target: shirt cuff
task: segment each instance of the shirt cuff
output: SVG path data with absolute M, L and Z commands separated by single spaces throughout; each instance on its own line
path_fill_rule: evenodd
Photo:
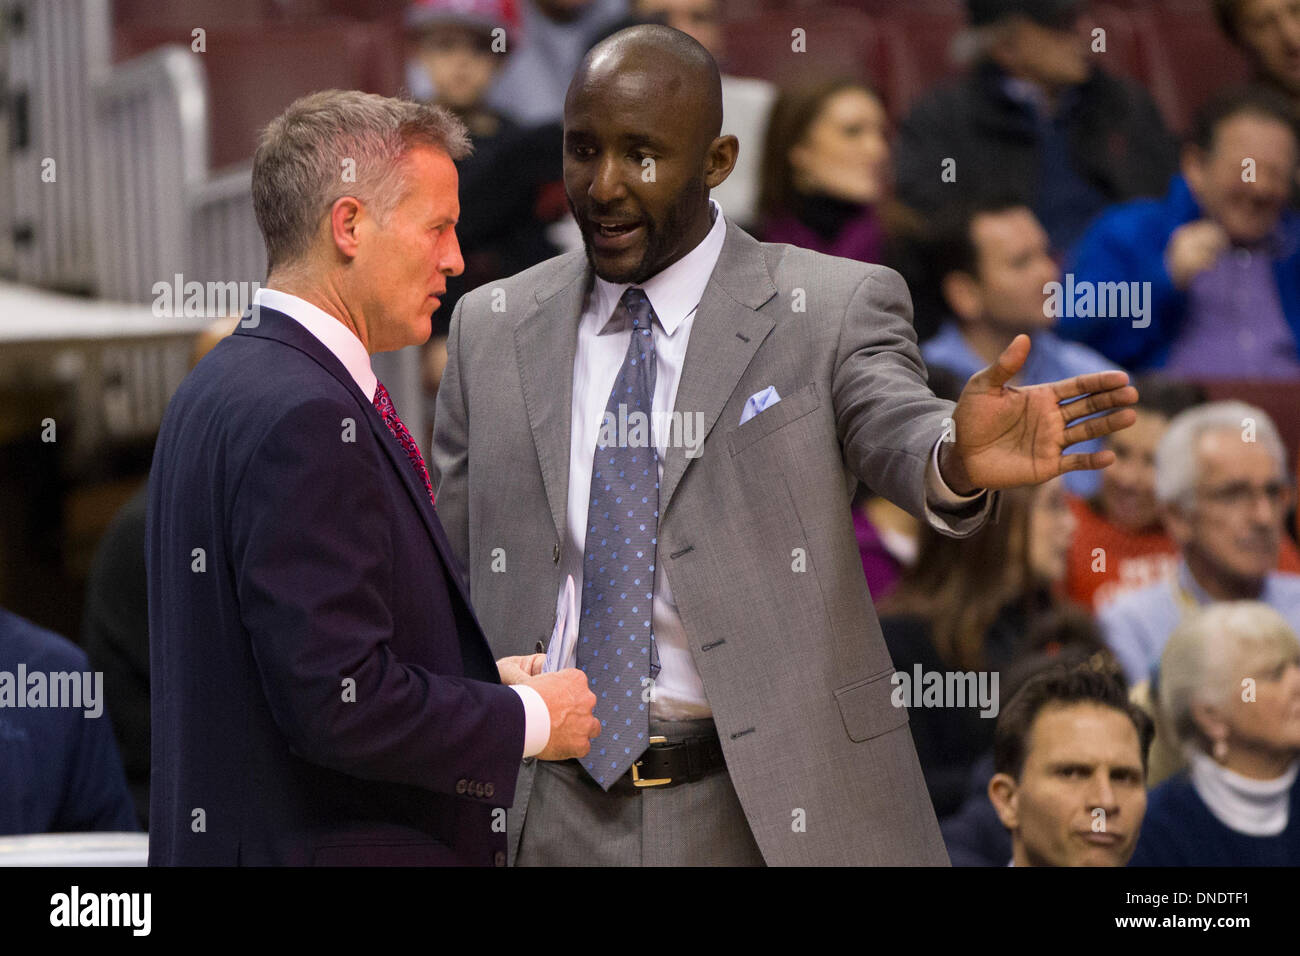
M 982 489 L 970 495 L 961 495 L 952 490 L 942 476 L 939 466 L 939 450 L 943 439 L 941 438 L 934 444 L 926 472 L 926 497 L 929 504 L 938 510 L 957 511 L 967 509 L 988 492 Z
M 536 690 L 523 684 L 514 684 L 509 687 L 518 694 L 524 706 L 526 722 L 523 757 L 534 757 L 548 746 L 551 730 L 551 723 L 549 710 L 544 700 Z

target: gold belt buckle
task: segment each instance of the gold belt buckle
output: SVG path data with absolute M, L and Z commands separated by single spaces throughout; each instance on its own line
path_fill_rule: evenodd
M 634 786 L 639 788 L 659 786 L 668 784 L 672 782 L 672 778 L 660 778 L 644 779 L 640 777 L 638 769 L 643 761 L 639 760 L 632 765 L 632 781 Z M 663 736 L 650 736 L 650 745 L 659 744 L 667 744 L 667 739 Z

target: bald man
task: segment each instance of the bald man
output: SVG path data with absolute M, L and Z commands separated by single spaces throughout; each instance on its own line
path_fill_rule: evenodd
M 1003 388 L 1029 354 L 1029 338 L 1018 336 L 994 365 L 971 378 L 956 406 L 931 394 L 915 341 L 906 284 L 891 270 L 757 241 L 725 219 L 708 195 L 732 170 L 740 144 L 722 134 L 718 67 L 698 42 L 665 26 L 639 26 L 617 33 L 590 50 L 568 89 L 564 120 L 564 174 L 568 198 L 586 247 L 463 297 L 452 316 L 447 370 L 438 398 L 433 458 L 439 513 L 469 574 L 474 607 L 499 656 L 526 653 L 550 633 L 566 578 L 576 583 L 577 663 L 588 675 L 602 729 L 586 758 L 545 765 L 525 759 L 508 828 L 511 853 L 519 864 L 947 864 L 947 859 L 907 726 L 907 711 L 891 705 L 892 667 L 862 574 L 849 507 L 858 480 L 949 535 L 970 535 L 988 518 L 994 490 L 1048 479 L 1065 471 L 1106 465 L 1112 454 L 1061 455 L 1065 445 L 1131 425 L 1136 394 L 1123 373 L 1107 373 L 1031 388 Z

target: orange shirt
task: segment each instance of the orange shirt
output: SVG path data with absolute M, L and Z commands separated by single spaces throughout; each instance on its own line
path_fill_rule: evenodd
M 1077 523 L 1068 558 L 1066 592 L 1071 599 L 1095 611 L 1122 593 L 1148 585 L 1164 578 L 1179 563 L 1177 548 L 1165 532 L 1159 528 L 1137 533 L 1127 531 L 1106 520 L 1081 498 L 1069 494 L 1068 501 Z M 1288 535 L 1283 535 L 1277 570 L 1300 574 L 1300 552 Z

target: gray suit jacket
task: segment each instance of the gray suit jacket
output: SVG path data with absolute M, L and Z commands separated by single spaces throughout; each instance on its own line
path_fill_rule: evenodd
M 972 534 L 985 515 L 951 526 L 924 505 L 924 468 L 954 406 L 930 393 L 911 324 L 911 304 L 905 282 L 892 270 L 756 240 L 729 222 L 726 239 L 695 319 L 676 400 L 677 411 L 703 413 L 707 437 L 697 458 L 670 447 L 663 461 L 657 564 L 669 580 L 721 738 L 728 769 L 756 841 L 768 864 L 944 864 L 948 861 L 909 733 L 907 710 L 891 705 L 891 663 L 865 581 L 849 512 L 856 480 L 950 534 Z M 467 570 L 476 613 L 497 656 L 531 653 L 552 629 L 565 535 L 573 366 L 579 321 L 592 274 L 579 250 L 462 297 L 451 319 L 447 364 L 437 401 L 432 463 L 442 524 Z M 526 813 L 533 766 L 526 760 L 511 817 L 512 854 Z M 747 398 L 774 385 L 782 400 L 739 426 Z

